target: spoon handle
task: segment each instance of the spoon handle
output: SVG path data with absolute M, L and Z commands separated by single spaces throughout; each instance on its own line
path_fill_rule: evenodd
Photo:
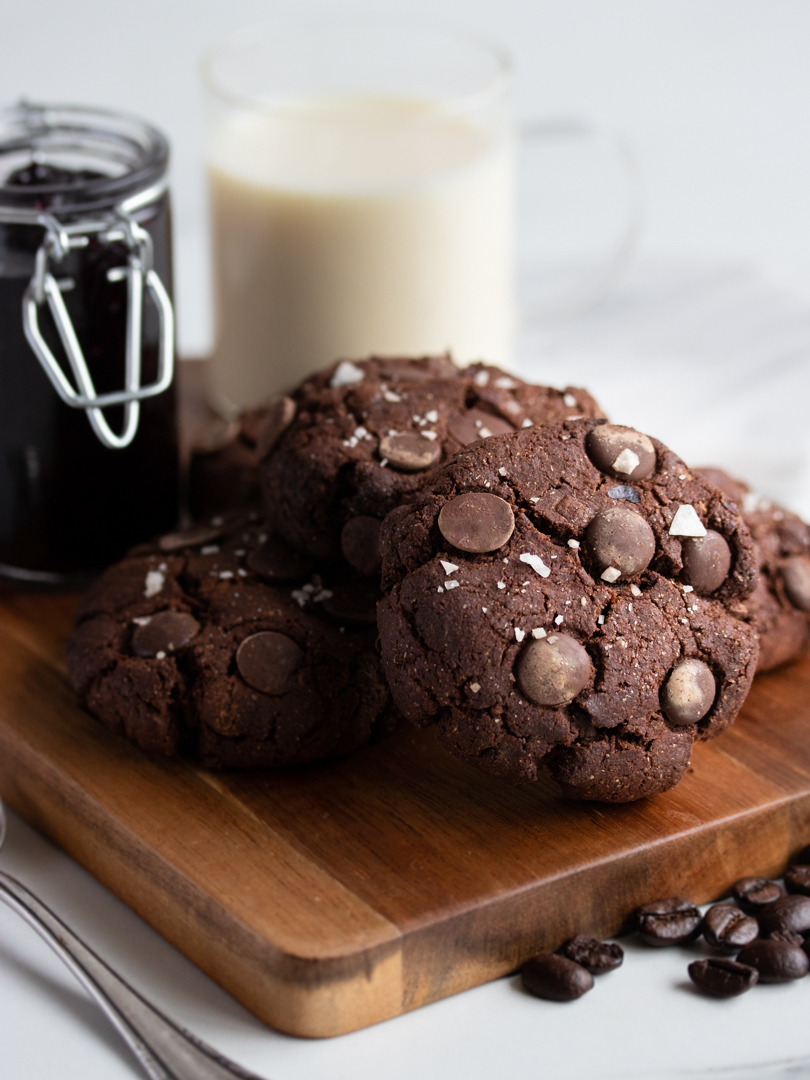
M 40 935 L 87 989 L 131 1048 L 151 1080 L 262 1080 L 222 1056 L 164 1015 L 124 981 L 34 895 L 14 878 L 0 871 L 0 900 L 14 910 Z

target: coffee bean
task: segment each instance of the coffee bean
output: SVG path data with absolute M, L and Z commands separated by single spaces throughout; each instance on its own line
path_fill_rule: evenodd
M 174 652 L 188 644 L 199 633 L 200 625 L 194 617 L 186 612 L 165 611 L 152 616 L 149 621 L 137 627 L 132 636 L 132 649 L 135 654 L 142 657 L 154 657 L 161 653 Z
M 810 845 L 809 845 L 801 849 L 791 861 L 795 865 L 810 865 Z
M 566 957 L 553 954 L 540 954 L 527 961 L 523 966 L 521 974 L 524 987 L 535 996 L 551 1001 L 569 1001 L 577 999 L 593 987 L 593 977 L 584 967 Z
M 618 944 L 602 942 L 595 938 L 579 935 L 565 942 L 558 951 L 562 955 L 579 964 L 592 974 L 597 975 L 613 970 L 621 966 L 624 956 L 623 949 Z
M 651 528 L 644 518 L 628 507 L 616 506 L 600 512 L 592 520 L 585 531 L 585 539 L 597 565 L 597 572 L 601 573 L 612 566 L 626 578 L 641 572 L 648 566 L 655 554 L 655 538 Z
M 294 549 L 276 537 L 269 537 L 264 544 L 250 551 L 246 560 L 248 568 L 260 576 L 272 582 L 282 582 L 293 581 L 309 575 L 313 563 L 303 551 Z
M 775 900 L 782 896 L 782 891 L 776 883 L 761 877 L 747 877 L 737 881 L 734 885 L 732 891 L 734 899 L 740 908 L 745 912 L 752 915 L 758 915 L 764 908 Z
M 473 408 L 464 413 L 455 414 L 448 419 L 448 431 L 455 440 L 463 445 L 468 445 L 481 438 L 514 432 L 514 426 L 498 416 Z
M 353 581 L 330 584 L 328 590 L 332 595 L 324 599 L 320 606 L 335 619 L 356 623 L 376 624 L 376 606 L 382 595 L 376 584 L 370 581 Z
M 696 659 L 686 659 L 676 666 L 669 675 L 661 690 L 661 699 L 662 707 L 668 719 L 673 723 L 680 725 L 688 725 L 696 723 L 706 715 L 713 704 L 716 693 L 716 685 L 714 677 L 706 664 Z
M 806 944 L 805 939 L 801 934 L 790 930 L 776 930 L 770 934 L 768 940 L 776 940 L 786 942 L 794 946 L 801 948 L 805 948 Z
M 593 464 L 602 472 L 620 479 L 631 478 L 635 481 L 647 478 L 655 472 L 657 462 L 654 445 L 648 437 L 631 428 L 609 424 L 604 424 L 592 429 L 586 440 L 585 449 Z
M 491 493 L 473 492 L 457 496 L 443 506 L 438 518 L 438 529 L 449 543 L 460 550 L 473 553 L 483 553 L 497 550 L 508 541 L 514 530 L 514 514 L 509 504 L 503 499 Z
M 709 908 L 704 916 L 701 931 L 708 944 L 713 948 L 725 953 L 733 953 L 756 939 L 759 935 L 759 925 L 753 917 L 746 915 L 737 907 L 731 904 L 718 904 Z
M 758 917 L 762 936 L 766 937 L 776 930 L 789 930 L 804 934 L 810 931 L 810 897 L 798 895 L 781 896 L 766 906 L 759 912 Z
M 786 941 L 771 938 L 767 940 L 758 940 L 746 946 L 739 954 L 737 959 L 738 963 L 754 967 L 758 970 L 760 981 L 764 983 L 777 983 L 795 980 L 804 977 L 810 968 L 810 962 L 802 949 Z
M 785 560 L 781 567 L 781 571 L 787 595 L 791 603 L 802 610 L 810 610 L 810 560 L 804 556 L 793 556 Z
M 594 670 L 588 653 L 576 639 L 564 634 L 551 634 L 544 638 L 531 640 L 521 652 L 516 665 L 516 676 L 518 684 L 527 697 L 538 705 L 559 706 L 569 703 L 592 681 Z
M 806 865 L 794 865 L 787 870 L 784 875 L 785 886 L 788 893 L 810 896 L 810 866 Z
M 760 977 L 758 970 L 754 967 L 727 959 L 713 958 L 692 962 L 688 967 L 688 973 L 695 985 L 705 992 L 718 997 L 738 996 L 748 990 L 758 982 Z
M 696 939 L 699 935 L 701 927 L 701 916 L 697 907 L 686 899 L 673 897 L 643 905 L 634 912 L 635 925 L 641 937 L 647 944 L 658 947 L 686 944 Z
M 185 530 L 181 530 L 163 535 L 158 541 L 159 548 L 165 552 L 171 552 L 187 547 L 196 547 L 215 540 L 221 537 L 225 531 L 224 522 L 219 518 L 219 524 L 202 524 L 191 527 Z
M 265 414 L 259 422 L 255 423 L 252 433 L 259 460 L 263 460 L 275 446 L 278 440 L 295 418 L 297 407 L 293 399 L 286 396 L 281 396 L 273 400 L 268 406 Z M 258 417 L 262 415 L 258 411 L 254 416 Z M 243 430 L 246 425 L 243 419 Z
M 403 471 L 414 472 L 428 469 L 437 463 L 441 456 L 441 446 L 438 441 L 431 441 L 420 434 L 406 432 L 387 436 L 381 440 L 379 450 L 380 457 L 387 460 L 389 464 Z
M 263 693 L 274 695 L 282 694 L 286 689 L 290 675 L 300 666 L 304 656 L 303 651 L 292 639 L 281 633 L 266 630 L 253 635 L 245 639 L 238 648 L 236 658 L 237 667 L 242 677 L 249 685 Z
M 684 568 L 683 578 L 699 595 L 707 595 L 717 590 L 727 577 L 731 564 L 731 550 L 727 541 L 721 534 L 713 530 L 707 530 L 706 535 L 702 537 L 686 537 L 682 543 L 682 556 Z
M 364 515 L 359 515 L 348 520 L 344 526 L 341 535 L 341 550 L 348 563 L 363 576 L 379 576 L 381 569 L 381 556 L 379 544 L 381 521 L 375 517 Z

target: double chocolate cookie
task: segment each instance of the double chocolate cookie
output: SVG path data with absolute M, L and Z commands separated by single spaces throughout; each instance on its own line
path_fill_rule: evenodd
M 741 511 L 755 543 L 760 574 L 756 589 L 746 602 L 747 616 L 761 638 L 757 671 L 768 671 L 796 658 L 805 650 L 810 642 L 810 528 L 798 515 L 757 495 L 744 483 L 718 469 L 704 468 L 697 471 L 702 477 L 721 489 Z
M 212 767 L 282 766 L 305 763 L 349 752 L 390 729 L 395 715 L 375 647 L 374 601 L 366 582 L 339 581 L 332 588 L 311 572 L 310 561 L 269 536 L 262 522 L 248 518 L 227 523 L 220 518 L 136 549 L 102 576 L 81 603 L 67 652 L 70 677 L 83 708 L 151 753 L 170 755 L 185 753 Z
M 755 588 L 757 571 L 753 542 L 740 514 L 719 490 L 694 473 L 660 443 L 632 430 L 589 419 L 506 434 L 466 448 L 432 477 L 421 493 L 386 517 L 381 535 L 384 598 L 377 609 L 383 663 L 395 701 L 405 716 L 420 726 L 436 724 L 444 744 L 455 754 L 512 782 L 536 780 L 540 764 L 547 767 L 568 796 L 626 802 L 673 787 L 687 768 L 693 741 L 711 738 L 734 720 L 750 686 L 757 659 L 757 634 L 733 611 Z
M 496 368 L 478 364 L 460 370 L 446 355 L 416 359 L 397 358 L 344 361 L 304 382 L 291 396 L 276 403 L 261 446 L 261 472 L 266 514 L 284 540 L 320 559 L 345 559 L 357 570 L 372 577 L 380 573 L 378 541 L 380 522 L 387 513 L 420 488 L 436 468 L 461 448 L 489 437 L 574 416 L 601 417 L 602 413 L 588 392 L 570 388 L 564 391 L 530 385 Z
M 268 421 L 269 409 L 265 407 L 242 413 L 237 420 L 229 422 L 214 416 L 197 432 L 191 447 L 188 477 L 188 503 L 191 516 L 198 519 L 258 506 L 261 500 L 258 466 L 260 441 Z

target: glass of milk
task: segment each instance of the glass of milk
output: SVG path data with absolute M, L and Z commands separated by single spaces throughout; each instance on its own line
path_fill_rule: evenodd
M 205 157 L 208 170 L 213 246 L 215 342 L 210 371 L 211 402 L 225 414 L 256 405 L 339 357 L 450 352 L 459 362 L 481 359 L 508 365 L 515 328 L 514 246 L 516 130 L 511 109 L 511 60 L 498 46 L 471 33 L 407 20 L 324 18 L 243 32 L 218 45 L 203 62 L 206 96 Z

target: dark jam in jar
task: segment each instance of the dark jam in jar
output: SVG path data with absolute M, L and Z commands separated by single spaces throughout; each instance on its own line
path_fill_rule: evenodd
M 4 169 L 3 141 L 0 137 L 0 574 L 25 583 L 80 585 L 124 553 L 132 545 L 175 526 L 178 514 L 179 483 L 175 385 L 141 402 L 139 424 L 133 441 L 124 449 L 107 449 L 92 430 L 84 409 L 69 407 L 60 399 L 23 334 L 22 299 L 34 272 L 35 256 L 45 236 L 42 226 L 2 222 L 3 205 L 47 212 L 66 222 L 96 216 L 128 193 L 165 172 L 166 155 L 126 183 L 138 160 L 138 146 L 115 174 L 59 162 L 59 156 L 75 160 L 51 134 L 20 164 L 18 139 L 10 171 Z M 51 265 L 98 394 L 124 389 L 128 291 L 126 279 L 107 273 L 126 266 L 128 253 L 124 242 L 108 242 L 91 233 L 86 244 Z M 131 215 L 152 237 L 155 269 L 169 293 L 172 281 L 169 194 L 158 192 L 155 199 Z M 157 377 L 159 329 L 157 310 L 144 293 L 141 386 L 154 382 Z M 39 325 L 44 337 L 66 374 L 70 368 L 46 303 L 39 308 Z M 124 407 L 106 408 L 103 413 L 114 433 L 121 431 Z

